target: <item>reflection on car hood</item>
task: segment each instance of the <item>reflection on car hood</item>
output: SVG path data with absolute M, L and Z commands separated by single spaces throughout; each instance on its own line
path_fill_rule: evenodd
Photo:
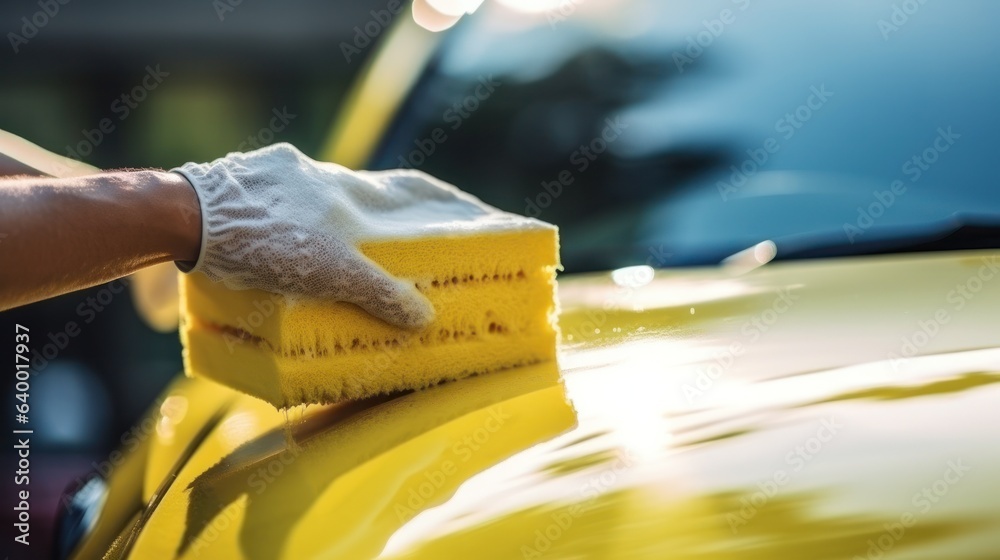
M 287 558 L 879 558 L 990 557 L 1000 546 L 997 403 L 1000 398 L 1000 353 L 995 317 L 1000 298 L 1000 252 L 963 253 L 774 264 L 737 276 L 723 268 L 576 277 L 560 281 L 563 341 L 559 367 L 542 365 L 481 376 L 415 393 L 280 413 L 265 404 L 201 380 L 181 380 L 170 389 L 146 454 L 142 501 L 152 504 L 120 536 L 112 553 L 134 557 Z

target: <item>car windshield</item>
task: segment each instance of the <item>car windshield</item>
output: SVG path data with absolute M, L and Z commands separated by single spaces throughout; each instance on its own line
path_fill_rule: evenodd
M 594 270 L 643 263 L 659 267 L 713 263 L 763 240 L 821 232 L 847 247 L 889 232 L 917 232 L 920 225 L 956 216 L 993 216 L 1000 210 L 1000 199 L 995 192 L 995 147 L 1000 145 L 1000 123 L 995 108 L 998 79 L 992 60 L 1000 41 L 993 24 L 1000 16 L 1000 3 L 982 1 L 939 2 L 868 0 L 803 4 L 794 0 L 625 0 L 611 1 L 565 0 L 546 10 L 526 13 L 532 2 L 487 3 L 449 32 L 369 163 L 372 168 L 415 167 L 441 177 L 501 208 L 559 224 L 567 270 Z

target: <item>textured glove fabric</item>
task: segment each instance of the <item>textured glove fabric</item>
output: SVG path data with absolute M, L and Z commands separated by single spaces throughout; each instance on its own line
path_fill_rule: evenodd
M 234 153 L 206 164 L 189 163 L 174 169 L 192 184 L 200 200 L 202 212 L 202 241 L 199 258 L 192 271 L 199 271 L 232 289 L 260 289 L 287 295 L 294 304 L 300 295 L 354 303 L 373 315 L 395 325 L 408 328 L 422 327 L 433 319 L 433 308 L 411 283 L 394 278 L 359 252 L 357 244 L 378 220 L 385 220 L 409 205 L 458 199 L 465 193 L 417 171 L 395 171 L 375 173 L 355 172 L 338 165 L 314 161 L 289 144 L 278 144 L 248 153 Z

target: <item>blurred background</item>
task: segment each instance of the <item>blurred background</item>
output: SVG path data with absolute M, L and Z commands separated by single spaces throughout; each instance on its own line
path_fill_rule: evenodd
M 504 209 L 559 224 L 566 272 L 598 271 L 637 263 L 658 267 L 710 265 L 764 240 L 776 240 L 779 258 L 997 246 L 995 155 L 1000 139 L 995 62 L 1000 40 L 994 29 L 1000 4 L 986 0 L 943 2 L 852 0 L 824 4 L 779 0 L 491 0 L 472 2 L 421 0 L 416 24 L 408 2 L 389 0 L 322 1 L 194 0 L 123 2 L 6 1 L 0 8 L 5 44 L 0 45 L 0 127 L 53 151 L 101 168 L 170 167 L 278 142 L 291 142 L 311 156 L 363 168 L 415 167 L 436 175 Z M 176 331 L 155 332 L 139 318 L 129 291 L 113 283 L 2 313 L 2 325 L 29 325 L 39 352 L 31 394 L 34 446 L 32 484 L 38 534 L 48 530 L 62 489 L 91 469 L 101 470 L 182 363 Z M 79 336 L 64 335 L 70 321 L 80 325 Z M 4 400 L 13 404 L 12 383 L 4 383 Z

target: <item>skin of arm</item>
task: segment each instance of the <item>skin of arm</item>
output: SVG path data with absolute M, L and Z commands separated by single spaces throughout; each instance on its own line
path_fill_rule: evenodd
M 113 280 L 154 264 L 172 261 L 194 262 L 198 257 L 201 241 L 201 214 L 197 195 L 185 178 L 178 174 L 153 170 L 110 172 L 64 179 L 45 177 L 0 178 L 0 311 Z

